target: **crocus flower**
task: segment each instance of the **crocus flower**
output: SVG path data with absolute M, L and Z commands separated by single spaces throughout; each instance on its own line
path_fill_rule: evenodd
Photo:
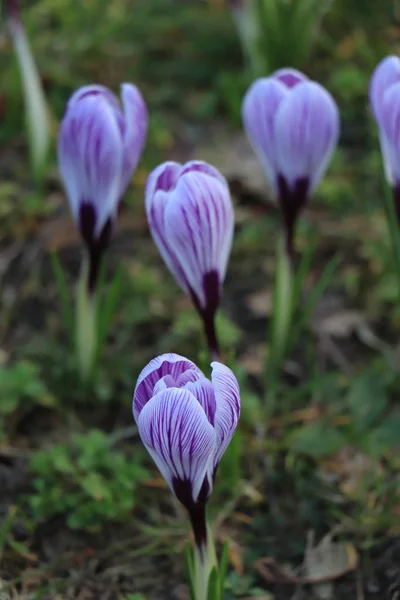
M 8 19 L 9 29 L 13 42 L 21 77 L 25 104 L 27 129 L 33 174 L 39 182 L 43 178 L 50 142 L 50 122 L 46 100 L 40 78 L 25 30 L 20 17 L 19 5 L 17 0 L 7 0 L 5 6 Z
M 201 370 L 187 358 L 172 353 L 162 355 L 154 359 L 143 369 L 137 381 L 133 399 L 133 413 L 143 442 L 172 491 L 189 512 L 198 547 L 205 543 L 205 504 L 211 493 L 218 465 L 235 431 L 240 413 L 240 395 L 238 382 L 232 371 L 219 362 L 213 362 L 211 381 L 205 377 Z
M 215 314 L 219 304 L 233 237 L 234 223 L 234 214 L 228 186 L 223 176 L 212 166 L 204 162 L 193 161 L 182 165 L 175 162 L 167 162 L 161 165 L 150 174 L 146 187 L 146 211 L 152 236 L 165 262 L 183 291 L 190 296 L 203 320 L 209 347 L 215 358 L 219 354 L 214 324 Z
M 242 109 L 243 122 L 248 138 L 264 170 L 273 192 L 281 208 L 285 227 L 288 253 L 292 257 L 294 231 L 299 213 L 325 173 L 338 140 L 339 130 L 339 115 L 337 107 L 331 95 L 320 85 L 307 79 L 305 75 L 294 69 L 281 69 L 269 77 L 258 79 L 251 85 L 244 98 Z
M 387 181 L 394 189 L 397 215 L 400 222 L 400 59 L 396 56 L 389 56 L 382 60 L 374 71 L 370 85 L 370 100 L 373 112 L 379 128 L 380 141 Z
M 109 241 L 116 219 L 121 200 L 139 160 L 144 145 L 147 128 L 147 113 L 145 104 L 139 90 L 133 85 L 124 82 L 122 86 L 122 108 L 117 98 L 110 90 L 100 85 L 91 85 L 85 86 L 76 91 L 69 100 L 59 133 L 58 146 L 59 167 L 70 205 L 73 217 L 88 248 L 90 259 L 89 289 L 95 285 L 100 258 Z

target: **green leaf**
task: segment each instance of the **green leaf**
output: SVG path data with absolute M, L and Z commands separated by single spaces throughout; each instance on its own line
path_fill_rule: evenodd
M 75 468 L 68 454 L 66 447 L 60 446 L 62 447 L 55 448 L 52 453 L 52 460 L 54 468 L 58 471 L 65 474 L 74 472 Z
M 296 430 L 292 435 L 289 441 L 289 447 L 294 452 L 307 454 L 314 457 L 319 457 L 328 456 L 337 452 L 345 445 L 347 441 L 344 435 L 338 430 L 319 421 L 317 421 L 304 426 Z
M 70 337 L 71 346 L 73 343 L 74 320 L 71 299 L 62 267 L 58 254 L 53 250 L 50 254 L 50 259 L 58 290 L 60 297 L 62 311 L 65 324 L 65 328 Z
M 107 297 L 99 312 L 99 316 L 98 325 L 99 329 L 98 340 L 98 351 L 100 351 L 106 339 L 108 332 L 111 320 L 116 309 L 118 301 L 121 296 L 123 276 L 123 268 L 120 267 L 109 286 L 107 292 Z
M 368 429 L 377 422 L 378 419 L 383 415 L 387 408 L 388 404 L 388 396 L 382 380 L 375 372 L 368 372 L 355 379 L 350 389 L 349 394 L 347 399 L 353 420 L 354 427 L 360 430 Z
M 400 450 L 400 413 L 389 417 L 382 422 L 379 427 L 376 428 L 371 431 L 365 441 L 366 452 L 375 457 L 381 457 L 389 451 Z
M 95 473 L 89 473 L 83 478 L 81 484 L 83 489 L 93 498 L 98 501 L 103 501 L 110 497 L 110 492 L 107 484 L 104 480 L 99 474 Z
M 225 582 L 227 571 L 229 563 L 229 544 L 227 540 L 223 545 L 219 567 L 219 577 L 220 599 L 222 600 L 224 594 Z
M 216 567 L 213 567 L 209 577 L 207 593 L 207 600 L 222 600 L 219 593 L 220 589 L 218 572 Z
M 186 568 L 188 576 L 189 584 L 190 600 L 196 600 L 195 595 L 194 581 L 195 575 L 194 561 L 192 549 L 189 542 L 186 542 L 185 549 L 185 554 L 184 552 Z

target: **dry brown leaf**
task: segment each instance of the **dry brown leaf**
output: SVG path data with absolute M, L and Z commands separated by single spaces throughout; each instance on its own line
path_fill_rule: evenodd
M 261 317 L 265 317 L 270 315 L 272 311 L 273 295 L 271 289 L 267 289 L 259 291 L 246 296 L 246 304 L 256 316 Z
M 264 373 L 265 363 L 265 344 L 258 344 L 260 345 L 253 346 L 243 355 L 239 359 L 239 364 L 244 367 L 248 374 L 259 376 Z
M 231 539 L 229 539 L 228 550 L 229 560 L 235 570 L 238 574 L 242 576 L 244 572 L 243 562 L 239 545 Z
M 280 564 L 271 557 L 260 558 L 255 564 L 255 568 L 263 579 L 269 582 L 277 583 L 300 584 L 321 584 L 335 580 L 356 569 L 358 562 L 358 555 L 355 547 L 351 544 L 347 544 L 340 542 L 333 542 L 331 534 L 326 535 L 323 539 L 317 546 L 313 546 L 313 536 L 310 534 L 303 566 L 304 575 L 299 575 L 289 566 Z
M 162 489 L 167 487 L 167 485 L 165 481 L 162 477 L 154 477 L 156 478 L 147 479 L 144 483 L 144 485 L 151 488 Z
M 203 160 L 214 165 L 226 176 L 228 180 L 239 180 L 248 191 L 252 192 L 269 199 L 268 186 L 263 171 L 256 157 L 252 151 L 248 141 L 244 133 L 236 130 L 229 129 L 220 125 L 216 125 L 213 129 L 208 139 L 207 146 L 201 146 L 197 148 L 196 155 Z
M 365 324 L 366 320 L 364 315 L 360 311 L 349 309 L 341 309 L 336 312 L 328 314 L 317 314 L 314 318 L 312 324 L 312 328 L 317 335 L 328 336 L 344 339 L 342 338 L 347 338 L 354 333 Z

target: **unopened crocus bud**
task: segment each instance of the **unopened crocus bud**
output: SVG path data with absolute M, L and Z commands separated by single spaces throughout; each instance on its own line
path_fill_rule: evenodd
M 211 493 L 218 465 L 236 429 L 240 414 L 240 392 L 238 382 L 232 371 L 219 362 L 213 362 L 211 381 L 205 377 L 201 370 L 187 358 L 172 353 L 162 355 L 152 360 L 139 375 L 133 398 L 133 412 L 142 441 L 157 465 L 170 488 L 189 513 L 198 547 L 202 548 L 206 543 L 205 505 Z
M 250 87 L 245 96 L 242 108 L 244 126 L 250 142 L 264 170 L 269 183 L 282 211 L 286 234 L 288 255 L 293 256 L 293 238 L 296 223 L 300 212 L 324 175 L 338 140 L 339 132 L 339 113 L 335 102 L 330 94 L 320 85 L 307 79 L 305 75 L 293 69 L 281 69 L 269 77 L 256 80 Z
M 26 122 L 32 170 L 36 180 L 40 183 L 44 175 L 50 142 L 50 122 L 46 100 L 37 68 L 20 16 L 18 0 L 6 0 L 5 6 L 10 32 L 14 46 L 22 81 L 26 115 Z
M 400 59 L 396 56 L 389 56 L 382 60 L 374 71 L 370 85 L 370 100 L 375 119 L 378 125 L 386 178 L 388 182 L 394 189 L 397 217 L 400 222 Z
M 214 356 L 218 356 L 218 347 L 214 324 L 215 314 L 219 305 L 232 242 L 234 227 L 234 212 L 227 183 L 223 176 L 212 166 L 204 162 L 194 161 L 182 165 L 175 162 L 167 162 L 161 165 L 150 174 L 146 187 L 146 211 L 152 236 L 165 262 L 183 291 L 191 297 L 203 320 L 209 347 Z
M 110 90 L 100 85 L 89 85 L 81 88 L 73 94 L 67 105 L 66 112 L 61 125 L 58 142 L 58 152 L 59 168 L 69 201 L 73 217 L 88 249 L 90 260 L 89 289 L 93 289 L 95 285 L 101 256 L 109 241 L 116 219 L 121 200 L 139 160 L 145 141 L 147 129 L 147 110 L 139 90 L 133 85 L 124 82 L 122 86 L 122 108 L 117 98 Z

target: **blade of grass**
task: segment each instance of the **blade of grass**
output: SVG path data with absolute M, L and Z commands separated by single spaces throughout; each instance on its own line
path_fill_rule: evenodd
M 61 307 L 66 328 L 72 346 L 74 342 L 73 335 L 74 325 L 74 321 L 71 297 L 68 288 L 66 280 L 59 257 L 56 251 L 52 250 L 50 254 L 50 259 L 61 303 Z
M 123 268 L 121 265 L 118 269 L 116 274 L 111 282 L 107 291 L 106 299 L 105 300 L 99 311 L 99 318 L 98 327 L 99 331 L 98 342 L 98 349 L 100 350 L 104 345 L 108 332 L 111 320 L 116 309 L 117 303 L 121 295 L 122 283 Z

